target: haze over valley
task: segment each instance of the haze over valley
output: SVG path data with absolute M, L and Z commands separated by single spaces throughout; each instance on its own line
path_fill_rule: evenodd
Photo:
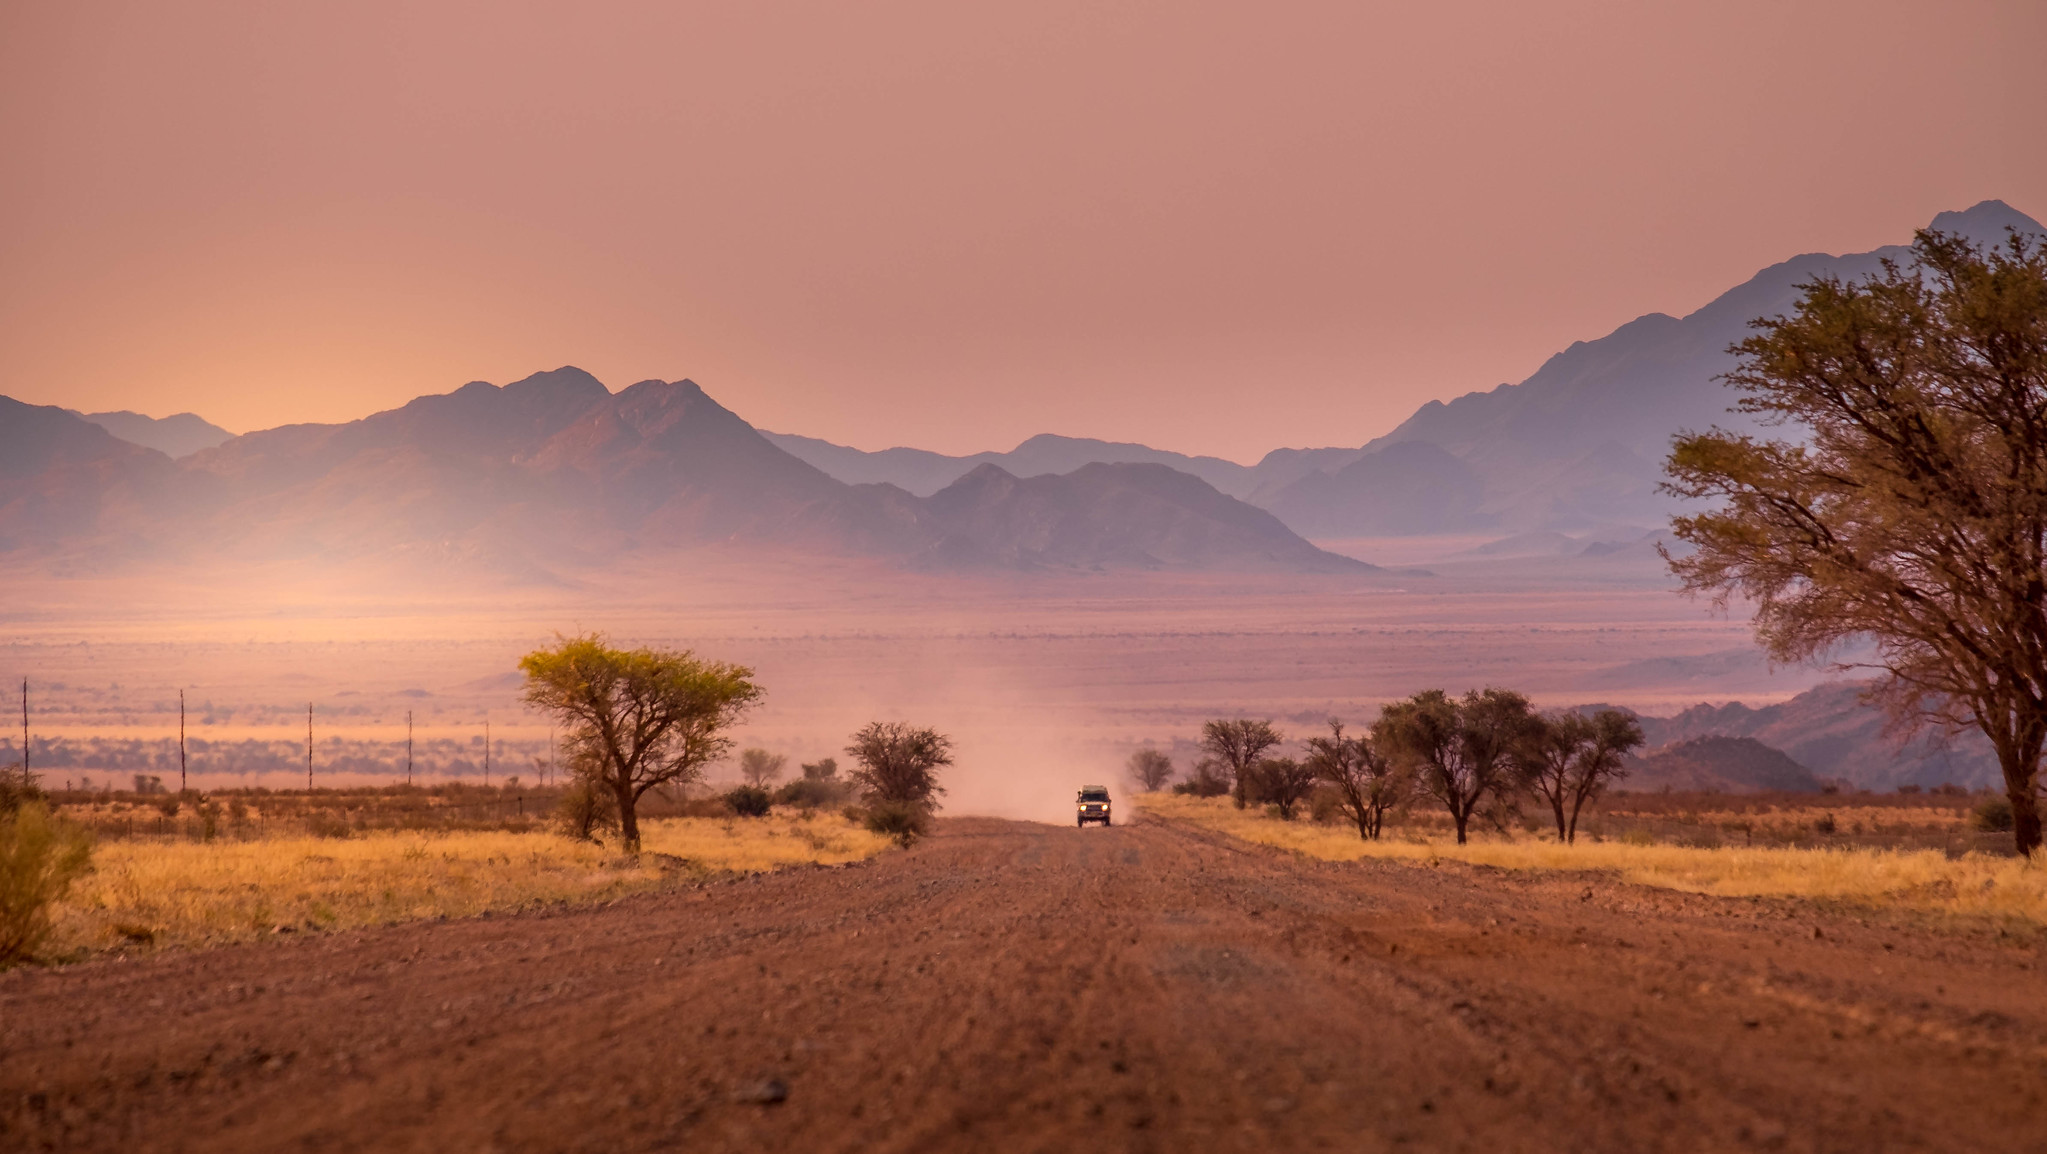
M 1356 447 L 1278 448 L 1251 464 L 1047 433 L 1008 450 L 956 458 L 905 447 L 868 453 L 793 433 L 762 432 L 695 382 L 649 380 L 616 389 L 571 365 L 499 385 L 477 382 L 344 424 L 287 426 L 234 436 L 189 413 L 162 420 L 0 401 L 0 561 L 9 575 L 10 667 L 37 670 L 35 704 L 46 764 L 116 772 L 112 741 L 163 742 L 180 683 L 206 702 L 204 732 L 255 745 L 201 759 L 203 774 L 288 778 L 308 698 L 333 745 L 328 771 L 368 782 L 387 772 L 406 713 L 451 750 L 433 765 L 476 774 L 478 726 L 489 715 L 515 761 L 544 752 L 545 733 L 519 711 L 510 660 L 557 628 L 592 628 L 715 650 L 758 667 L 774 689 L 748 737 L 821 757 L 863 711 L 949 716 L 969 755 L 955 804 L 1024 814 L 1044 805 L 1036 776 L 1092 764 L 1102 776 L 1140 743 L 1184 750 L 1201 718 L 1229 710 L 1269 714 L 1303 734 L 1331 715 L 1366 721 L 1382 702 L 1428 685 L 1513 684 L 1553 707 L 1604 701 L 1656 718 L 1741 701 L 1658 728 L 1656 745 L 1715 736 L 1756 740 L 1797 760 L 1805 785 L 1983 784 L 1996 770 L 1981 745 L 1896 747 L 1870 709 L 1821 668 L 1770 669 L 1750 640 L 1744 615 L 1677 598 L 1657 546 L 1675 502 L 1657 492 L 1662 452 L 1680 429 L 1747 425 L 1716 378 L 1749 318 L 1783 311 L 1803 280 L 1868 274 L 1897 248 L 1841 257 L 1804 255 L 1770 267 L 1684 319 L 1653 314 L 1558 353 L 1523 382 L 1428 405 Z M 1998 201 L 1929 222 L 1984 242 L 2040 225 Z M 1771 709 L 1798 720 L 1771 730 Z

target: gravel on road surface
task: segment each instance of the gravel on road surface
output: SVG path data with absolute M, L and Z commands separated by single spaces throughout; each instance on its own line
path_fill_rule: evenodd
M 1628 886 L 1592 874 L 1519 874 L 1446 864 L 1312 862 L 1161 822 L 1089 830 L 955 818 L 914 849 L 850 867 L 793 870 L 582 908 L 383 929 L 0 974 L 0 1150 L 833 1151 L 1042 1150 L 2040 1150 L 2047 1147 L 2047 991 L 2038 936 L 1796 903 L 1714 899 Z

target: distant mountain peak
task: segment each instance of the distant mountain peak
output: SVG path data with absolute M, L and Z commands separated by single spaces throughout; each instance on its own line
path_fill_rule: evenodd
M 118 439 L 162 452 L 174 458 L 181 458 L 230 440 L 233 434 L 187 411 L 158 419 L 128 410 L 87 414 L 66 410 L 106 430 Z
M 2047 227 L 2001 200 L 1989 198 L 1963 211 L 1945 211 L 1936 215 L 1929 226 L 1930 230 L 1967 235 L 1979 241 L 2000 239 L 2008 228 L 2039 234 L 2047 234 Z

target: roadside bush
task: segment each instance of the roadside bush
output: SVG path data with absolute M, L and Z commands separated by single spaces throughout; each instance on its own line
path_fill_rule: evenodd
M 1330 824 L 1347 818 L 1343 797 L 1339 790 L 1333 786 L 1326 783 L 1317 787 L 1309 799 L 1311 820 L 1319 824 Z
M 1998 795 L 1987 798 L 1974 807 L 1972 814 L 1973 823 L 1979 831 L 2000 833 L 2013 831 L 2014 826 L 2013 808 L 2008 796 Z
M 1183 795 L 1205 798 L 1222 796 L 1231 792 L 1232 784 L 1222 772 L 1220 763 L 1213 759 L 1204 757 L 1196 763 L 1190 777 L 1171 787 L 1173 793 Z
M 0 770 L 0 817 L 12 814 L 26 804 L 46 802 L 46 796 L 39 786 L 32 782 L 23 782 L 19 776 Z
M 612 832 L 619 828 L 616 798 L 611 789 L 585 776 L 578 776 L 569 785 L 557 807 L 555 821 L 557 831 L 574 840 L 597 841 L 599 831 Z
M 919 838 L 928 834 L 931 821 L 930 811 L 924 806 L 914 802 L 892 801 L 878 801 L 865 809 L 862 822 L 869 831 L 892 838 L 900 847 L 907 849 Z
M 726 793 L 724 799 L 726 805 L 736 816 L 753 818 L 766 817 L 770 811 L 773 799 L 766 789 L 753 785 L 741 785 Z
M 0 815 L 0 967 L 30 957 L 51 929 L 52 908 L 76 879 L 91 869 L 91 842 L 89 834 L 75 824 L 53 815 L 40 800 L 19 804 L 11 813 Z
M 850 799 L 854 791 L 852 784 L 832 777 L 815 777 L 807 776 L 790 782 L 774 793 L 773 798 L 775 804 L 796 807 L 808 810 L 842 803 Z

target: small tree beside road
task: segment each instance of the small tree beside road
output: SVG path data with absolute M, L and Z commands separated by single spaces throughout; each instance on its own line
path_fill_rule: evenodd
M 687 651 L 612 648 L 601 634 L 559 638 L 557 646 L 528 653 L 519 664 L 526 677 L 525 702 L 563 723 L 570 760 L 583 764 L 590 780 L 610 790 L 616 803 L 623 847 L 627 853 L 638 853 L 641 841 L 636 814 L 637 801 L 651 788 L 698 781 L 705 766 L 728 753 L 733 743 L 725 732 L 763 696 L 750 668 L 702 659 Z
M 1458 845 L 1467 844 L 1469 819 L 1489 799 L 1501 799 L 1514 784 L 1512 752 L 1527 739 L 1533 715 L 1527 699 L 1514 691 L 1492 688 L 1467 692 L 1462 699 L 1453 699 L 1441 690 L 1429 690 L 1386 706 L 1372 732 L 1373 744 L 1392 751 L 1415 771 L 1420 788 L 1444 804 L 1453 821 Z
M 903 722 L 872 722 L 857 733 L 845 751 L 859 764 L 849 777 L 862 788 L 868 802 L 867 827 L 890 836 L 906 847 L 928 831 L 930 814 L 937 808 L 937 796 L 944 792 L 937 779 L 937 769 L 953 764 L 951 740 L 933 729 L 915 727 Z
M 1174 769 L 1169 756 L 1155 749 L 1145 748 L 1133 752 L 1128 760 L 1127 767 L 1130 777 L 1147 792 L 1158 792 L 1172 776 Z
M 1413 778 L 1403 765 L 1377 748 L 1365 735 L 1346 737 L 1342 723 L 1332 717 L 1329 736 L 1308 739 L 1306 763 L 1319 778 L 1334 787 L 1344 812 L 1356 823 L 1361 839 L 1378 840 L 1386 813 L 1404 801 L 1412 790 Z
M 1228 774 L 1237 808 L 1243 808 L 1259 761 L 1267 751 L 1281 744 L 1283 739 L 1268 720 L 1218 719 L 1205 723 L 1200 747 Z

